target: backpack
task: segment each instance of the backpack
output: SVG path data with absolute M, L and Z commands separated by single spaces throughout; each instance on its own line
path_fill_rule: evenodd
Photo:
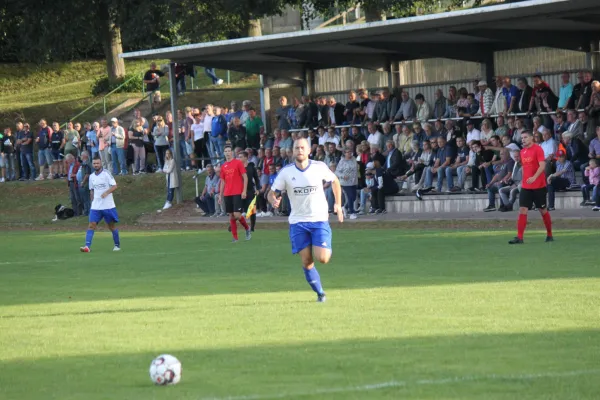
M 65 220 L 73 217 L 74 215 L 74 210 L 70 208 L 68 208 L 60 204 L 58 204 L 55 208 L 55 216 L 53 220 L 52 219 L 53 222 L 59 220 Z

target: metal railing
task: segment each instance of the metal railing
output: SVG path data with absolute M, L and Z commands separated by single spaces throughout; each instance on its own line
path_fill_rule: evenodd
M 558 111 L 553 111 L 551 112 L 523 113 L 498 114 L 483 116 L 485 115 L 478 115 L 467 117 L 457 117 L 422 120 L 416 120 L 395 121 L 389 124 L 392 125 L 407 125 L 415 123 L 432 123 L 438 121 L 444 122 L 448 120 L 457 121 L 465 121 L 471 119 L 484 119 L 501 117 L 522 117 L 529 116 L 534 117 L 540 115 L 556 115 Z M 332 127 L 337 129 L 353 127 L 365 127 L 368 123 L 374 121 L 365 121 L 360 124 L 352 124 L 329 126 L 331 125 L 323 125 L 324 128 Z M 317 129 L 320 125 L 313 128 L 304 128 L 290 129 L 289 132 L 300 132 L 307 131 L 310 129 Z M 579 109 L 571 111 L 584 112 L 584 109 Z M 572 110 L 566 110 L 562 113 L 565 113 Z M 388 123 L 387 121 L 381 125 Z
M 93 103 L 85 109 L 78 114 L 68 119 L 72 121 L 81 116 L 93 108 L 101 103 L 103 104 L 103 114 L 101 115 L 106 115 L 107 111 L 106 107 L 107 107 L 106 99 L 132 80 L 137 78 L 137 76 L 133 76 L 124 82 L 108 93 L 104 95 L 101 99 Z M 62 128 L 66 126 L 68 122 L 66 122 L 60 126 Z M 143 88 L 143 83 L 142 86 Z

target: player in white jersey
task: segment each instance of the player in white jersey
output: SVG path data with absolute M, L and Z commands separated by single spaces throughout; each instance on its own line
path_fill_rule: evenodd
M 308 156 L 310 152 L 308 141 L 303 138 L 295 141 L 293 151 L 296 162 L 283 168 L 277 176 L 268 195 L 268 199 L 275 208 L 279 207 L 281 191 L 286 191 L 291 204 L 291 213 L 289 217 L 290 229 L 289 233 L 293 254 L 300 254 L 306 279 L 310 286 L 318 294 L 317 301 L 324 302 L 326 297 L 321 284 L 319 274 L 314 265 L 314 258 L 324 265 L 329 262 L 332 252 L 331 248 L 332 234 L 328 221 L 329 217 L 327 200 L 324 192 L 323 181 L 331 182 L 335 199 L 334 209 L 340 222 L 343 222 L 343 218 L 341 186 L 335 174 L 322 162 L 309 160 Z
M 90 175 L 89 182 L 89 186 L 92 202 L 89 217 L 89 225 L 86 234 L 86 245 L 80 248 L 81 252 L 89 253 L 92 241 L 97 224 L 104 219 L 112 233 L 114 242 L 114 246 L 113 251 L 120 251 L 120 242 L 119 233 L 115 223 L 119 222 L 117 212 L 112 193 L 117 189 L 117 185 L 113 176 L 107 171 L 102 169 L 102 160 L 98 157 L 93 158 L 93 165 L 95 172 Z

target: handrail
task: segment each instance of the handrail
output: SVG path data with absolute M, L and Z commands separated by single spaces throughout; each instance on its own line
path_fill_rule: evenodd
M 318 29 L 323 28 L 340 18 L 344 18 L 344 25 L 346 24 L 345 17 L 347 14 L 355 10 L 356 6 L 342 12 L 326 21 L 322 23 L 318 26 L 312 29 Z
M 126 109 L 125 112 L 129 112 L 133 109 L 140 105 L 140 104 L 148 99 L 148 98 L 152 93 L 153 92 L 149 92 L 143 96 L 140 100 Z M 169 84 L 169 83 L 168 79 L 167 81 L 159 86 L 159 89 L 161 89 Z
M 478 115 L 467 117 L 442 118 L 436 119 L 435 118 L 422 121 L 416 119 L 408 121 L 398 121 L 390 123 L 390 125 L 406 125 L 416 123 L 429 123 L 438 121 L 445 121 L 449 120 L 456 121 L 462 121 L 470 119 L 477 119 L 496 118 L 500 116 L 505 117 L 509 117 L 513 116 L 516 117 L 546 115 L 556 115 L 558 111 L 554 111 L 550 112 L 528 113 L 495 114 L 486 116 Z M 353 127 L 364 127 L 366 123 L 360 124 L 353 124 L 329 126 L 325 125 L 324 128 L 328 128 L 332 127 L 337 129 Z M 307 131 L 310 129 L 317 129 L 318 127 L 311 128 L 300 128 L 287 130 L 289 132 L 300 132 Z M 564 112 L 571 111 L 582 112 L 586 111 L 583 109 L 579 109 L 577 110 L 564 110 Z
M 94 107 L 102 101 L 103 105 L 103 115 L 107 114 L 106 113 L 106 98 L 114 93 L 126 84 L 138 77 L 135 75 L 129 79 L 124 82 L 108 93 L 103 96 L 102 99 L 95 102 L 75 116 L 71 117 L 68 121 L 72 121 L 85 113 Z M 61 129 L 66 126 L 68 122 L 66 122 L 60 126 Z

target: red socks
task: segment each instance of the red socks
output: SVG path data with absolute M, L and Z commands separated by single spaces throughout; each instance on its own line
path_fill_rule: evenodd
M 523 240 L 524 231 L 525 231 L 527 224 L 527 215 L 525 214 L 519 214 L 517 227 L 518 229 L 518 233 L 517 237 L 522 240 Z
M 552 237 L 552 222 L 551 217 L 549 212 L 546 212 L 543 216 L 543 221 L 547 231 L 547 235 L 548 237 Z
M 235 240 L 238 240 L 237 224 L 235 219 L 234 217 L 230 217 L 230 223 L 232 235 Z
M 245 230 L 248 230 L 249 228 L 249 227 L 244 217 L 242 215 L 239 220 L 240 224 L 244 227 Z

